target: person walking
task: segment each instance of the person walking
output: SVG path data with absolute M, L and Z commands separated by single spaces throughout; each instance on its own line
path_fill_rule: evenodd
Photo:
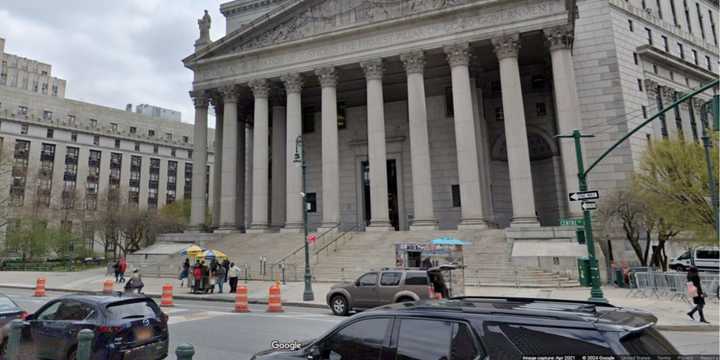
M 119 272 L 120 265 L 119 260 L 113 264 L 113 268 L 115 277 L 115 282 L 117 283 L 119 282 L 120 274 L 120 270 Z
M 229 271 L 229 279 L 230 293 L 236 293 L 237 285 L 241 272 L 241 268 L 234 264 L 235 263 L 230 263 L 229 266 L 230 266 Z
M 699 275 L 697 267 L 691 266 L 688 270 L 687 276 L 688 286 L 689 295 L 693 297 L 693 302 L 696 306 L 689 312 L 687 314 L 691 319 L 695 320 L 694 315 L 697 311 L 700 317 L 699 321 L 703 323 L 709 323 L 704 316 L 703 308 L 705 304 L 705 300 L 704 299 L 705 295 L 702 289 L 701 281 Z
M 184 281 L 184 280 L 188 278 L 190 266 L 189 258 L 186 258 L 183 264 L 182 263 L 181 271 L 179 276 L 180 282 L 180 287 L 183 287 Z M 188 287 L 189 285 L 189 279 L 188 281 Z
M 224 282 L 227 282 L 229 273 L 230 263 L 228 259 L 227 258 L 223 260 L 222 264 L 223 268 L 224 266 L 225 272 Z
M 216 282 L 218 289 L 218 293 L 223 293 L 223 285 L 225 281 L 226 273 L 225 267 L 221 265 L 218 265 L 216 269 L 215 276 Z
M 119 261 L 119 267 L 118 265 L 119 273 L 119 282 L 122 283 L 126 282 L 125 276 L 124 276 L 127 269 L 128 264 L 124 257 L 121 257 Z
M 196 262 L 193 268 L 193 277 L 194 281 L 192 291 L 193 293 L 197 293 L 199 292 L 201 288 L 202 278 L 202 268 L 199 262 Z

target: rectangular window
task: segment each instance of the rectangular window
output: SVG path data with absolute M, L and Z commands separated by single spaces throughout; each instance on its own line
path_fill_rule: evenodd
M 661 0 L 656 0 L 656 4 L 657 8 L 658 16 L 660 19 L 663 19 L 663 15 L 662 8 Z
M 692 28 L 690 14 L 689 8 L 687 2 L 687 0 L 683 0 L 684 10 L 686 21 L 688 29 L 688 31 L 691 35 L 693 33 Z
M 653 73 L 655 74 L 658 74 L 658 68 L 656 64 L 654 64 L 652 65 L 653 69 Z
M 634 30 L 633 21 L 630 19 L 628 19 L 628 25 L 629 31 L 633 32 Z
M 134 150 L 136 151 L 140 151 L 140 145 L 139 143 L 135 143 L 134 146 Z
M 307 212 L 309 213 L 313 213 L 317 212 L 317 198 L 316 193 L 307 193 L 306 196 L 306 202 Z
M 683 44 L 679 42 L 677 43 L 678 51 L 679 55 L 681 59 L 685 59 L 684 48 Z
M 118 131 L 118 124 L 116 123 L 112 123 L 110 124 L 111 126 L 111 131 L 116 132 Z
M 172 141 L 172 133 L 166 133 L 165 135 L 165 139 L 168 141 Z
M 75 125 L 76 123 L 76 119 L 75 115 L 67 115 L 67 121 L 69 125 Z
M 714 17 L 712 12 L 713 11 L 709 9 L 708 11 L 711 29 L 710 29 L 713 36 L 713 41 L 716 46 L 718 45 L 717 35 L 716 30 Z
M 58 94 L 58 87 L 57 85 L 53 85 L 52 88 L 52 96 L 57 96 Z
M 674 25 L 679 27 L 677 16 L 676 12 L 675 3 L 676 0 L 670 0 L 670 3 L 671 11 L 673 19 L 673 23 Z
M 96 128 L 98 124 L 97 120 L 95 119 L 90 119 L 90 125 L 92 128 Z
M 189 141 L 189 137 L 187 136 L 183 136 L 183 143 L 188 143 Z
M 706 64 L 706 66 L 707 70 L 712 71 L 712 65 L 711 58 L 709 56 L 705 56 Z
M 77 133 L 73 133 L 75 132 L 71 133 L 71 141 L 73 142 L 77 142 Z
M 132 125 L 129 129 L 129 131 L 131 134 L 135 134 L 137 130 L 137 128 L 133 126 Z
M 49 138 L 53 138 L 54 136 L 54 129 L 50 128 L 47 129 L 46 137 Z
M 159 149 L 158 145 L 153 145 L 153 152 L 154 154 L 158 154 L 159 150 Z
M 634 52 L 633 53 L 633 57 L 634 63 L 635 65 L 639 65 L 638 54 Z
M 696 50 L 692 49 L 691 52 L 692 59 L 693 64 L 698 65 L 698 55 Z
M 50 111 L 47 110 L 43 111 L 43 120 L 49 121 L 53 119 L 52 118 L 53 113 Z
M 153 130 L 148 130 L 148 136 L 150 137 L 154 137 L 155 135 L 155 131 Z
M 116 149 L 119 149 L 121 144 L 121 140 L 119 139 L 115 139 L 114 141 L 114 145 Z
M 28 124 L 22 124 L 21 127 L 21 134 L 23 135 L 27 135 L 28 133 L 29 128 Z
M 100 136 L 96 135 L 93 138 L 93 143 L 95 146 L 99 146 L 100 142 Z
M 453 184 L 451 186 L 452 206 L 455 207 L 461 207 L 461 201 L 459 184 Z
M 641 106 L 643 118 L 646 119 L 647 119 L 647 110 L 646 106 L 642 105 L 644 106 Z
M 638 90 L 641 92 L 643 91 L 643 84 L 641 79 L 637 79 Z
M 24 106 L 18 106 L 18 114 L 23 115 L 27 115 L 28 113 L 28 107 Z
M 699 26 L 701 34 L 702 39 L 705 39 L 705 31 L 704 27 L 703 18 L 699 3 L 696 2 L 695 4 L 696 6 L 696 10 L 698 21 Z
M 670 51 L 669 48 L 668 38 L 666 36 L 662 35 L 661 38 L 662 38 L 663 46 L 664 51 L 668 52 Z
M 649 45 L 653 45 L 652 29 L 646 28 L 645 29 L 647 36 L 647 40 Z
M 642 9 L 647 9 L 646 1 L 645 0 L 641 0 L 641 5 Z

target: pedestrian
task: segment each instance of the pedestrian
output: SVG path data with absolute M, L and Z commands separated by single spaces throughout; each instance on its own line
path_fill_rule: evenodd
M 144 286 L 144 284 L 142 281 L 141 276 L 138 270 L 136 269 L 135 269 L 131 277 L 126 283 L 125 287 L 124 288 L 126 292 L 131 292 L 136 289 L 138 294 L 142 294 L 142 290 Z
M 202 292 L 207 293 L 209 289 L 210 274 L 209 267 L 203 262 L 201 262 L 202 272 Z
M 695 312 L 699 312 L 698 313 L 700 317 L 699 321 L 703 323 L 709 323 L 704 316 L 703 308 L 705 304 L 705 300 L 704 299 L 705 295 L 702 289 L 701 281 L 699 275 L 697 267 L 691 266 L 688 270 L 687 276 L 688 286 L 688 291 L 690 296 L 692 296 L 695 307 L 689 312 L 687 314 L 691 319 L 695 320 L 694 317 Z
M 235 263 L 230 263 L 229 266 L 230 266 L 229 273 L 229 279 L 230 293 L 236 293 L 238 279 L 241 273 L 241 268 L 234 264 Z
M 188 258 L 187 257 L 182 265 L 181 270 L 179 277 L 180 281 L 180 287 L 183 287 L 184 279 L 188 278 L 190 266 L 190 263 Z M 188 287 L 189 285 L 189 279 L 188 281 Z
M 119 261 L 119 282 L 123 284 L 126 280 L 124 275 L 127 270 L 127 262 L 124 257 L 121 257 Z
M 228 277 L 230 265 L 229 259 L 225 258 L 222 263 L 223 268 L 224 266 L 225 272 L 224 282 L 226 282 L 228 281 Z
M 226 273 L 225 267 L 221 265 L 218 265 L 215 274 L 215 278 L 218 289 L 218 293 L 223 293 L 223 285 L 225 281 Z
M 200 264 L 201 263 L 196 262 L 193 269 L 193 277 L 194 281 L 193 288 L 193 293 L 197 293 L 200 291 L 202 282 L 202 268 Z
M 119 281 L 119 277 L 120 273 L 119 269 L 120 267 L 119 260 L 115 262 L 114 261 L 113 267 L 115 278 L 115 282 L 118 283 Z
M 212 264 L 208 270 L 209 272 L 209 278 L 208 287 L 206 292 L 213 293 L 214 293 L 214 291 L 217 279 L 216 276 L 216 272 L 212 270 Z

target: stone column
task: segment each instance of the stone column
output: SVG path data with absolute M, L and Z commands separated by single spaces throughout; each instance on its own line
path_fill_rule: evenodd
M 247 148 L 246 133 L 247 129 L 246 116 L 243 109 L 239 109 L 238 113 L 237 140 L 238 138 L 237 171 L 237 186 L 236 209 L 236 223 L 239 229 L 242 231 L 246 230 L 246 218 L 245 213 L 246 200 L 245 196 L 246 180 L 246 158 Z
M 477 148 L 477 143 L 473 113 L 471 85 L 468 68 L 470 57 L 468 43 L 463 43 L 444 47 L 451 70 L 452 91 L 457 158 L 461 204 L 461 221 L 457 229 L 482 229 L 487 227 L 483 212 L 483 207 L 479 174 L 479 167 Z
M 211 98 L 211 102 L 215 111 L 215 130 L 214 163 L 214 170 L 213 177 L 214 191 L 212 216 L 213 226 L 217 228 L 220 224 L 220 213 L 221 191 L 222 165 L 222 137 L 223 111 L 222 96 L 219 94 L 214 94 Z
M 581 130 L 580 110 L 571 49 L 573 44 L 573 29 L 565 25 L 543 30 L 550 47 L 556 107 L 558 130 L 559 134 L 566 135 L 571 134 L 573 130 Z M 579 185 L 577 176 L 578 172 L 574 141 L 559 141 L 561 153 L 564 184 L 565 193 L 579 191 Z M 570 201 L 566 196 L 560 206 L 567 209 L 566 213 L 571 217 L 577 218 L 582 217 L 582 210 L 578 201 Z
M 414 207 L 414 220 L 410 226 L 410 230 L 437 230 L 437 220 L 434 214 L 431 175 L 431 167 L 427 119 L 426 96 L 424 82 L 424 69 L 425 61 L 423 52 L 419 50 L 400 56 L 407 74 L 409 127 L 411 160 L 412 187 Z
M 664 113 L 664 117 L 665 121 L 663 125 L 665 130 L 663 136 L 667 138 L 674 139 L 678 136 L 678 129 L 676 125 L 676 119 L 675 114 L 673 109 Z M 661 100 L 658 107 L 661 108 L 665 108 L 672 104 L 675 92 L 673 88 L 666 86 L 659 86 L 659 92 Z
M 371 218 L 370 224 L 365 231 L 393 231 L 389 218 L 386 145 L 383 90 L 382 85 L 383 66 L 381 58 L 361 63 L 367 82 L 367 113 L 368 135 L 368 155 L 370 184 Z
M 482 89 L 478 87 L 477 77 L 482 70 L 476 67 L 471 72 L 471 85 L 473 108 L 473 114 L 475 121 L 475 126 L 478 158 L 479 164 L 479 175 L 483 214 L 486 221 L 491 223 L 495 220 L 493 205 L 493 201 L 491 185 L 490 141 L 489 140 L 487 123 L 484 110 Z
M 249 232 L 269 232 L 268 213 L 268 181 L 269 173 L 268 164 L 269 146 L 268 142 L 269 114 L 268 102 L 269 92 L 269 82 L 265 79 L 254 79 L 249 84 L 255 97 L 254 116 L 253 155 L 253 175 L 252 198 L 252 219 Z
M 337 77 L 334 66 L 318 69 L 315 72 L 319 79 L 321 85 L 322 103 L 321 109 L 322 161 L 322 223 L 320 231 L 324 231 L 337 225 L 340 219 L 339 166 L 338 130 L 337 121 L 337 104 L 336 89 Z
M 529 152 L 522 89 L 518 62 L 519 34 L 514 34 L 492 39 L 494 50 L 499 60 L 502 95 L 502 102 L 504 114 L 505 133 L 513 210 L 513 215 L 511 226 L 540 226 L 536 215 Z
M 207 129 L 208 107 L 208 98 L 204 91 L 191 91 L 190 94 L 194 102 L 195 110 L 195 120 L 193 140 L 193 169 L 190 228 L 197 231 L 201 230 L 205 222 L 205 216 L 207 205 L 207 200 L 205 195 L 206 183 L 205 170 L 207 163 Z M 148 159 L 143 159 L 144 164 Z
M 284 232 L 303 232 L 303 200 L 300 194 L 302 191 L 302 169 L 300 164 L 294 162 L 294 157 L 296 149 L 296 142 L 298 137 L 302 136 L 302 113 L 301 96 L 303 80 L 300 74 L 289 74 L 282 77 L 287 95 L 286 118 L 286 193 L 286 216 L 285 225 L 282 230 Z
M 223 157 L 221 185 L 220 206 L 220 220 L 218 231 L 223 232 L 236 231 L 238 227 L 236 215 L 237 180 L 237 158 L 238 152 L 237 135 L 238 115 L 237 117 L 238 99 L 238 89 L 234 86 L 228 86 L 222 89 L 221 88 L 224 105 L 223 114 L 222 155 Z
M 278 88 L 273 98 L 272 115 L 272 154 L 271 158 L 272 164 L 272 172 L 271 206 L 270 210 L 271 218 L 271 225 L 273 229 L 279 229 L 283 227 L 285 223 L 286 181 L 286 119 L 285 92 Z

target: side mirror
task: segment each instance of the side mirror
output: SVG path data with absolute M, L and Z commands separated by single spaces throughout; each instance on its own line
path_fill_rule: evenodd
M 358 280 L 355 281 L 355 286 L 358 287 L 360 286 L 360 281 Z

